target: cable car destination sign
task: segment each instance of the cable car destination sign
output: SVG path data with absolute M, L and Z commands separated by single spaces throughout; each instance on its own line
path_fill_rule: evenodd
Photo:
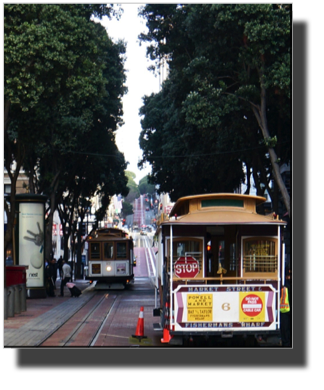
M 174 265 L 174 271 L 177 277 L 180 278 L 192 278 L 196 277 L 199 273 L 200 272 L 199 265 L 199 261 L 193 257 L 191 256 L 180 256 L 176 261 Z
M 272 285 L 254 285 L 179 285 L 175 290 L 174 310 L 175 330 L 188 331 L 201 331 L 203 328 L 213 332 L 228 330 L 235 331 L 252 331 L 256 329 L 261 329 L 276 330 L 277 323 L 276 302 L 276 298 L 275 291 Z

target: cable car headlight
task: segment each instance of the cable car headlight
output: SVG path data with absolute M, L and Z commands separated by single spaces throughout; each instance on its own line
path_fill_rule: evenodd
M 109 273 L 112 269 L 111 265 L 108 265 L 106 268 L 106 269 Z

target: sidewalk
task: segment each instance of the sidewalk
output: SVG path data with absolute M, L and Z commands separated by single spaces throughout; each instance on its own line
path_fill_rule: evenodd
M 27 310 L 5 320 L 4 321 L 4 347 L 31 347 L 39 345 L 47 337 L 57 329 L 64 322 L 70 317 L 87 301 L 92 297 L 93 293 L 88 281 L 84 280 L 77 280 L 73 282 L 84 293 L 78 298 L 71 298 L 70 293 L 66 286 L 64 290 L 64 297 L 60 297 L 60 285 L 61 281 L 58 277 L 56 281 L 55 297 L 49 297 L 41 299 L 27 299 Z
M 27 311 L 4 320 L 4 348 L 33 348 L 41 345 L 88 302 L 92 299 L 96 292 L 93 285 L 89 285 L 87 281 L 81 280 L 73 281 L 84 292 L 77 298 L 71 298 L 68 288 L 66 287 L 64 293 L 64 297 L 49 297 L 41 299 L 27 299 Z M 112 308 L 113 315 L 111 319 L 104 324 L 101 332 L 97 339 L 96 344 L 97 347 L 132 347 L 141 346 L 145 347 L 156 346 L 161 346 L 160 340 L 161 335 L 154 330 L 153 324 L 157 318 L 153 317 L 154 297 L 140 294 L 141 302 L 136 298 L 135 304 L 131 305 L 120 300 L 114 309 Z M 142 341 L 132 336 L 136 331 L 140 308 L 144 301 L 145 308 L 145 336 Z M 60 278 L 56 283 L 56 294 L 59 294 Z M 102 307 L 100 310 L 106 310 L 110 303 L 108 298 L 107 305 Z M 83 331 L 87 332 L 87 326 L 86 324 Z M 141 285 L 141 279 L 137 283 Z M 100 312 L 96 314 L 100 317 Z

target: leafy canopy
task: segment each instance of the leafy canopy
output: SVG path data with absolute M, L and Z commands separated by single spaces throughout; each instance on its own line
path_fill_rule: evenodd
M 5 29 L 4 50 L 5 68 L 4 72 L 5 124 L 5 165 L 8 171 L 13 170 L 13 161 L 16 161 L 17 171 L 22 165 L 30 177 L 30 191 L 44 193 L 55 200 L 51 205 L 51 214 L 67 192 L 72 203 L 77 208 L 77 202 L 95 194 L 99 194 L 102 206 L 98 213 L 98 218 L 102 218 L 110 197 L 116 193 L 127 194 L 127 180 L 124 174 L 126 164 L 123 154 L 119 152 L 115 143 L 114 131 L 121 122 L 123 113 L 121 99 L 126 92 L 124 62 L 125 46 L 122 42 L 113 43 L 103 26 L 93 21 L 92 17 L 112 16 L 121 13 L 110 6 L 99 4 L 6 4 L 4 8 L 4 25 Z
M 142 111 L 142 131 L 140 137 L 140 145 L 143 151 L 141 165 L 148 161 L 152 165 L 151 182 L 160 185 L 160 191 L 169 192 L 174 201 L 180 196 L 197 193 L 234 191 L 244 180 L 244 169 L 253 174 L 258 193 L 262 194 L 266 188 L 271 192 L 270 183 L 273 178 L 273 160 L 269 161 L 267 139 L 278 140 L 273 144 L 282 163 L 290 160 L 290 97 L 291 83 L 290 76 L 291 6 L 275 4 L 208 4 L 158 5 L 153 4 L 142 7 L 140 13 L 146 20 L 149 33 L 140 35 L 140 40 L 150 43 L 147 53 L 157 70 L 163 56 L 169 66 L 169 75 L 159 93 L 144 97 Z M 261 110 L 263 123 L 255 114 Z

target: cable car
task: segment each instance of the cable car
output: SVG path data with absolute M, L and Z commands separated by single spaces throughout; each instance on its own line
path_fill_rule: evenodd
M 92 231 L 87 238 L 88 246 L 88 257 L 89 271 L 86 279 L 92 281 L 97 281 L 96 288 L 101 289 L 120 289 L 133 282 L 134 278 L 133 268 L 136 264 L 135 259 L 132 238 L 129 238 L 126 232 L 121 229 L 115 228 L 103 228 Z
M 257 212 L 257 207 L 267 200 L 263 197 L 238 194 L 221 193 L 190 196 L 180 198 L 174 205 L 167 220 L 160 223 L 158 230 L 157 287 L 160 293 L 159 307 L 154 309 L 154 315 L 160 316 L 160 323 L 155 325 L 155 329 L 162 331 L 161 343 L 180 344 L 189 338 L 202 337 L 214 337 L 227 338 L 252 336 L 254 340 L 266 340 L 269 336 L 279 334 L 280 328 L 280 289 L 284 282 L 284 268 L 285 248 L 282 237 L 286 222 L 272 215 L 262 215 Z

